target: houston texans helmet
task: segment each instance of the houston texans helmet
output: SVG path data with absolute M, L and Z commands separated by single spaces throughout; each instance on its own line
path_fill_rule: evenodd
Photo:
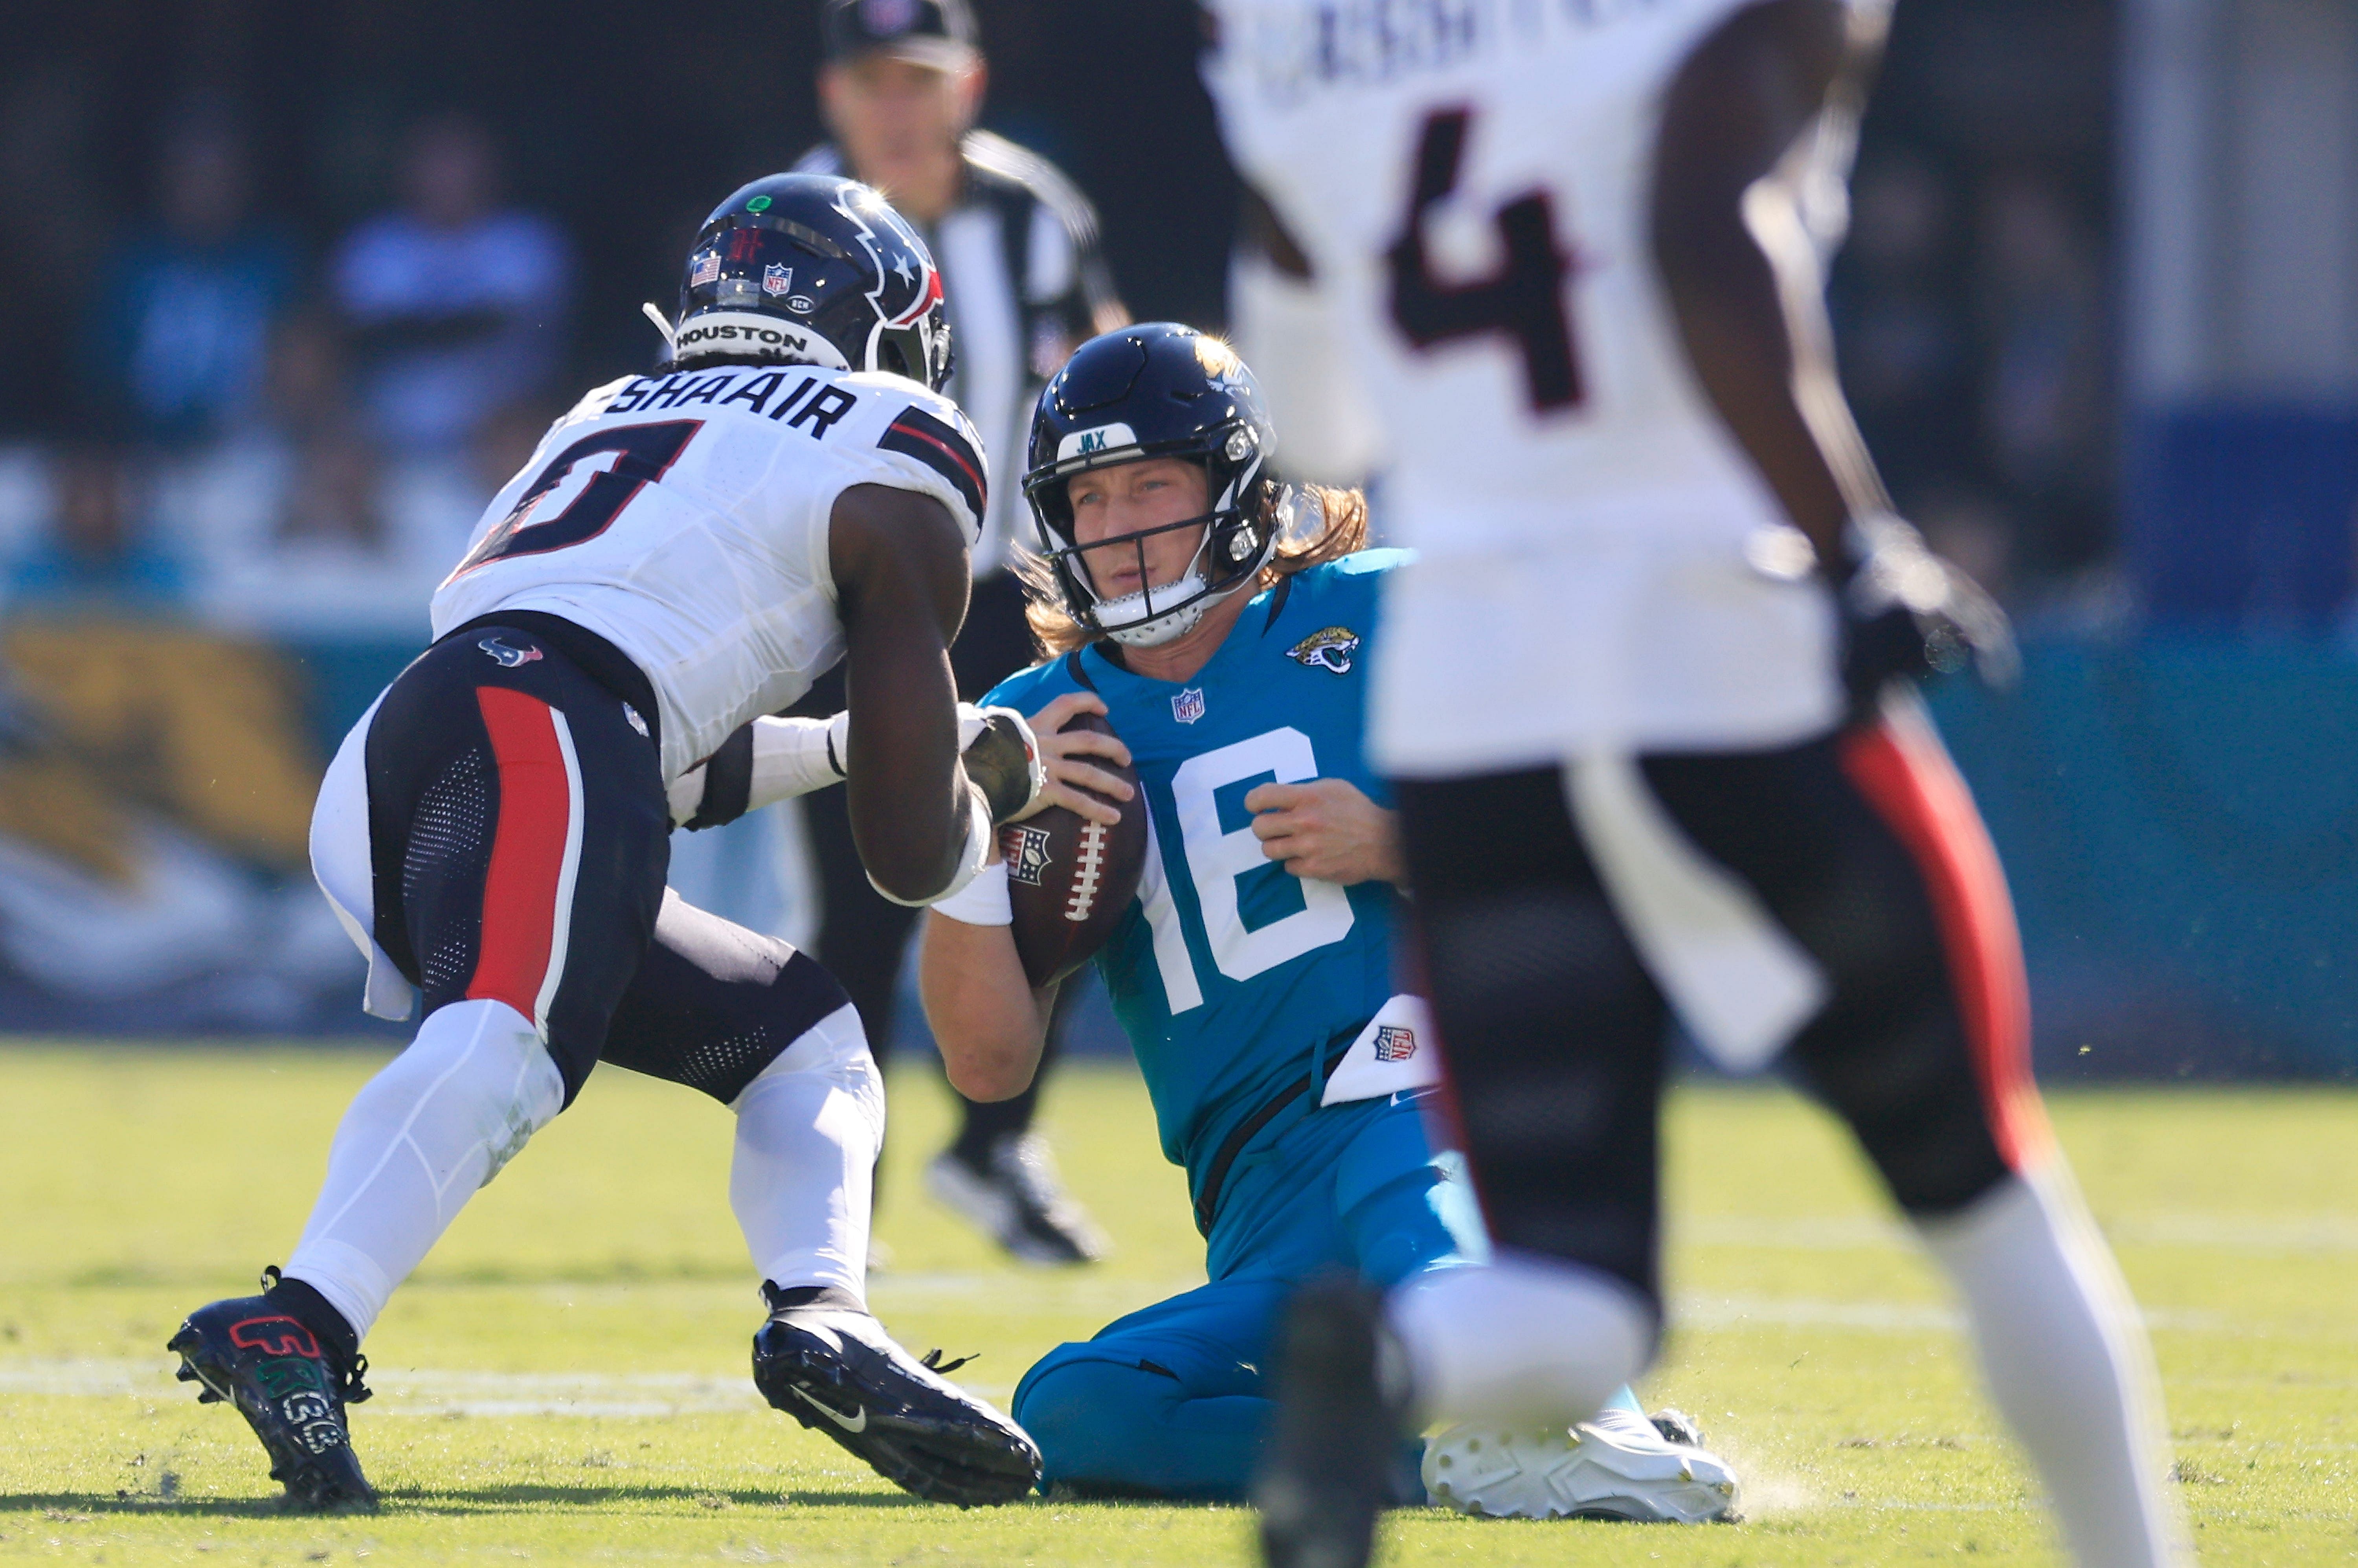
M 1033 421 L 1023 484 L 1051 568 L 1071 614 L 1084 628 L 1132 646 L 1163 643 L 1190 631 L 1217 602 L 1251 582 L 1270 559 L 1285 524 L 1291 496 L 1266 467 L 1275 437 L 1257 383 L 1230 347 L 1185 326 L 1164 322 L 1127 326 L 1085 342 L 1043 391 Z M 1203 466 L 1212 509 L 1201 516 L 1092 544 L 1077 541 L 1066 481 L 1083 471 L 1157 457 L 1179 458 Z M 1203 541 L 1179 580 L 1109 600 L 1097 593 L 1087 562 L 1103 552 L 1135 549 L 1143 578 L 1144 539 L 1189 527 L 1204 530 Z
M 734 192 L 706 219 L 687 260 L 676 318 L 666 326 L 675 365 L 714 358 L 806 364 L 900 374 L 940 392 L 950 376 L 952 360 L 939 271 L 917 231 L 871 186 L 832 176 L 787 172 L 757 180 Z

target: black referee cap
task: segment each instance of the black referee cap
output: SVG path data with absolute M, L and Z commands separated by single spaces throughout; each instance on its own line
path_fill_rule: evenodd
M 821 21 L 825 54 L 830 61 L 844 62 L 873 51 L 946 70 L 962 70 L 979 52 L 978 36 L 967 0 L 823 0 Z

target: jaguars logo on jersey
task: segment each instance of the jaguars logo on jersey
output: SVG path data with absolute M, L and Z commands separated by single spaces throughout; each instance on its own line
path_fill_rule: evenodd
M 1362 642 L 1361 636 L 1347 627 L 1337 625 L 1325 628 L 1306 637 L 1287 651 L 1289 656 L 1307 666 L 1324 669 L 1337 675 L 1348 674 L 1353 668 L 1355 656 Z

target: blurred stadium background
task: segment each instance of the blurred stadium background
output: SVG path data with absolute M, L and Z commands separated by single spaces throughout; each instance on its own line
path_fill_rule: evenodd
M 0 1031 L 90 1035 L 305 1035 L 359 1031 L 358 965 L 305 874 L 305 824 L 326 750 L 426 636 L 424 603 L 488 497 L 579 388 L 645 365 L 656 344 L 637 303 L 670 299 L 686 240 L 714 200 L 817 141 L 815 6 L 655 7 L 608 0 L 88 0 L 12 11 L 0 96 Z M 1901 505 L 2014 609 L 2030 649 L 2024 688 L 2004 698 L 1944 691 L 1936 706 L 2007 857 L 2030 946 L 2048 1077 L 2358 1076 L 2358 10 L 2342 0 L 1899 0 L 1890 59 L 1864 135 L 1851 239 L 1833 285 L 1846 379 Z M 1098 203 L 1119 288 L 1138 315 L 1220 324 L 1233 188 L 1194 68 L 1195 18 L 1185 0 L 977 0 L 993 76 L 984 121 L 1061 163 Z M 474 289 L 421 282 L 422 247 L 471 246 Z

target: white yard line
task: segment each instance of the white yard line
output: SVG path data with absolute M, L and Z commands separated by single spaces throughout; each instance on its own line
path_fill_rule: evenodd
M 691 1413 L 759 1411 L 768 1407 L 745 1378 L 698 1373 L 509 1373 L 421 1368 L 373 1368 L 368 1379 L 377 1397 L 367 1406 L 370 1413 L 402 1416 L 564 1416 L 648 1419 Z M 168 1361 L 76 1359 L 72 1360 L 0 1362 L 0 1393 L 59 1397 L 193 1399 L 193 1389 L 173 1379 Z M 1012 1387 L 960 1382 L 984 1398 L 1005 1400 Z
M 2117 1246 L 2211 1249 L 2235 1251 L 2325 1255 L 2358 1252 L 2358 1216 L 2331 1212 L 2303 1215 L 2160 1211 L 2099 1216 L 2102 1231 Z M 1916 1244 L 1905 1225 L 1895 1217 L 1877 1215 L 1763 1217 L 1710 1215 L 1671 1217 L 1665 1232 L 1672 1245 L 1748 1247 L 1811 1251 L 1884 1248 L 1914 1251 Z

